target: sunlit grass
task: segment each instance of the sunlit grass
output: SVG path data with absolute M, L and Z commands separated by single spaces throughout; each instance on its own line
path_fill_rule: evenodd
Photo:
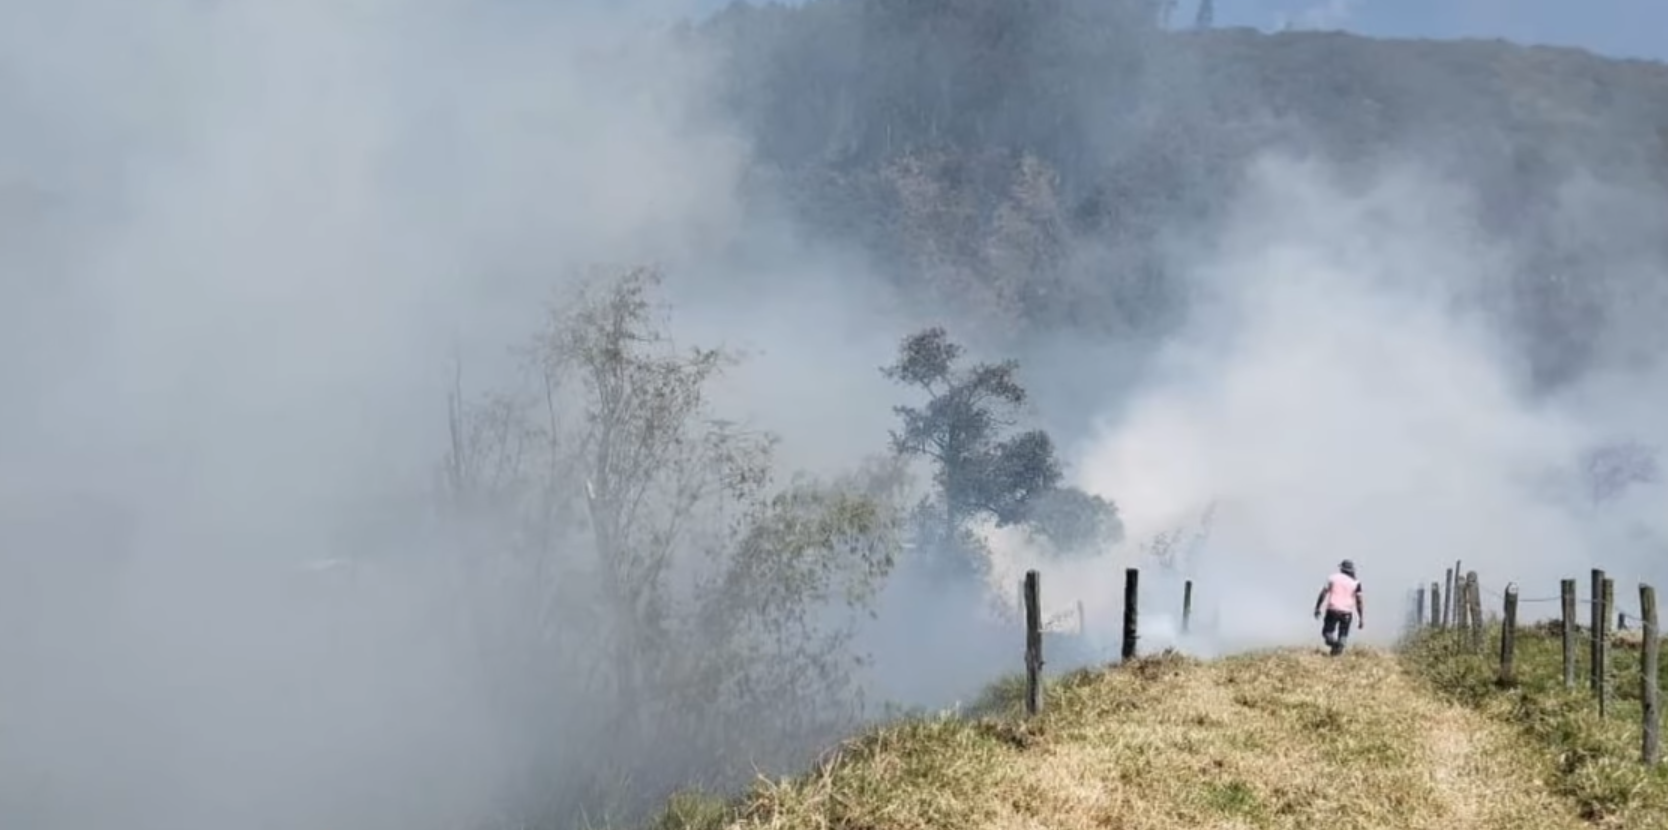
M 1309 650 L 1281 650 L 1206 662 L 1166 653 L 1124 666 L 1074 672 L 1048 684 L 1044 713 L 1032 720 L 1022 714 L 1022 683 L 1006 678 L 965 714 L 911 718 L 851 740 L 805 776 L 760 783 L 734 803 L 692 799 L 674 804 L 655 830 L 779 829 L 784 830 L 973 830 L 977 828 L 1144 828 L 1152 830 L 1211 828 L 1568 828 L 1585 826 L 1572 802 L 1554 793 L 1552 756 L 1516 729 L 1432 694 L 1389 653 L 1362 649 L 1333 660 Z
M 1586 628 L 1578 631 L 1576 686 L 1572 691 L 1564 686 L 1562 638 L 1555 625 L 1521 627 L 1515 640 L 1515 686 L 1499 686 L 1499 625 L 1488 627 L 1481 654 L 1461 647 L 1452 632 L 1429 632 L 1410 641 L 1402 652 L 1404 665 L 1431 684 L 1437 693 L 1517 727 L 1536 741 L 1548 762 L 1547 780 L 1554 791 L 1571 799 L 1583 815 L 1603 825 L 1633 828 L 1668 828 L 1668 775 L 1661 766 L 1651 770 L 1641 764 L 1640 650 L 1637 632 L 1620 632 L 1609 654 L 1607 717 L 1600 718 L 1596 700 L 1588 689 L 1589 655 Z

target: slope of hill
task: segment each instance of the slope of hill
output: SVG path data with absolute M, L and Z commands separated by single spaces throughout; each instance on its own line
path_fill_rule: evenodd
M 1668 65 L 1494 41 L 1385 40 L 1323 32 L 1169 31 L 1157 26 L 1145 0 L 816 0 L 796 6 L 735 4 L 702 27 L 727 54 L 729 104 L 759 152 L 760 179 L 777 183 L 806 227 L 856 243 L 874 255 L 895 282 L 936 308 L 948 308 L 1018 337 L 1063 326 L 1103 336 L 1159 337 L 1185 313 L 1189 294 L 1171 254 L 1213 234 L 1253 158 L 1271 151 L 1327 160 L 1353 176 L 1369 179 L 1386 164 L 1416 161 L 1476 193 L 1476 232 L 1512 249 L 1514 276 L 1495 310 L 1516 331 L 1537 383 L 1553 388 L 1655 336 L 1654 309 L 1668 308 L 1668 291 L 1656 276 L 1668 262 L 1668 246 L 1649 224 L 1629 219 L 1668 205 Z
M 1247 828 L 1570 828 L 1586 826 L 1573 804 L 1554 793 L 1545 782 L 1553 758 L 1517 730 L 1472 709 L 1438 699 L 1391 654 L 1362 649 L 1334 661 L 1310 650 L 1281 650 L 1205 662 L 1168 654 L 1146 658 L 1125 666 L 1073 673 L 1053 684 L 1042 716 L 1029 722 L 1015 708 L 1014 686 L 995 692 L 980 716 L 925 718 L 886 728 L 849 743 L 806 777 L 760 785 L 732 807 L 680 798 L 660 821 L 662 830 L 845 828 Z

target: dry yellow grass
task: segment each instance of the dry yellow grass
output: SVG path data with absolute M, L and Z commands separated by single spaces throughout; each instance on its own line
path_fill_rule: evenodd
M 948 717 L 901 722 L 852 742 L 807 776 L 760 785 L 739 802 L 723 807 L 684 799 L 662 818 L 661 828 L 926 830 L 1126 828 L 1130 830 L 1225 828 L 1401 829 L 1586 828 L 1570 802 L 1553 794 L 1542 780 L 1550 762 L 1521 732 L 1464 706 L 1436 699 L 1389 654 L 1361 649 L 1332 660 L 1316 652 L 1285 650 L 1204 662 L 1168 655 L 1145 659 L 1125 667 L 1075 673 L 1051 685 L 1044 715 L 1029 722 L 1018 713 L 1014 683 L 1005 684 L 992 704 L 1001 711 L 979 717 Z

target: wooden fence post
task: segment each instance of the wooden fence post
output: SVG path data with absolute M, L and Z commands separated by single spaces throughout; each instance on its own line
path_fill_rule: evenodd
M 1599 693 L 1602 675 L 1601 633 L 1604 627 L 1605 611 L 1603 604 L 1603 590 L 1604 570 L 1593 567 L 1590 574 L 1589 599 L 1590 606 L 1589 621 L 1589 688 L 1595 694 Z
M 1469 625 L 1467 620 L 1469 611 L 1469 587 L 1464 572 L 1457 572 L 1455 576 L 1455 587 L 1450 603 L 1453 609 L 1450 625 L 1455 634 L 1455 643 L 1457 648 L 1463 648 L 1467 646 L 1469 641 Z
M 1614 583 L 1612 578 L 1607 577 L 1603 582 L 1603 596 L 1605 612 L 1605 629 L 1603 633 L 1607 646 L 1610 635 L 1617 629 L 1612 625 L 1612 619 L 1617 616 L 1617 606 L 1614 597 Z
M 1601 718 L 1607 714 L 1609 700 L 1608 677 L 1611 629 L 1610 614 L 1615 607 L 1614 598 L 1614 583 L 1612 578 L 1606 577 L 1602 582 L 1603 612 L 1600 617 L 1603 625 L 1597 633 L 1601 658 L 1601 694 L 1599 698 L 1599 711 Z
M 1507 586 L 1504 598 L 1503 619 L 1500 642 L 1500 660 L 1499 683 L 1505 687 L 1515 684 L 1515 633 L 1518 604 L 1518 590 L 1515 584 Z
M 1182 633 L 1187 635 L 1190 631 L 1190 624 L 1192 611 L 1193 591 L 1193 580 L 1186 580 L 1184 584 L 1184 590 L 1182 620 Z
M 1467 632 L 1472 652 L 1482 653 L 1483 637 L 1483 617 L 1481 601 L 1481 590 L 1477 572 L 1473 570 L 1466 573 L 1469 630 Z
M 1448 569 L 1445 573 L 1445 578 L 1443 592 L 1444 601 L 1441 607 L 1441 616 L 1437 627 L 1445 629 L 1451 625 L 1454 613 L 1455 581 L 1455 573 L 1453 569 Z
M 1467 595 L 1464 574 L 1459 572 L 1455 576 L 1453 590 L 1450 595 L 1448 604 L 1451 608 L 1451 614 L 1447 625 L 1457 632 L 1463 632 L 1466 628 Z M 1456 642 L 1463 642 L 1462 638 Z
M 1440 614 L 1441 588 L 1438 582 L 1433 581 L 1430 585 L 1429 602 L 1429 610 L 1430 618 L 1429 627 L 1434 628 L 1440 627 Z
M 1656 765 L 1660 759 L 1660 734 L 1661 720 L 1659 702 L 1659 640 L 1656 598 L 1653 585 L 1640 584 L 1641 619 L 1643 639 L 1641 665 L 1642 745 L 1642 760 L 1647 765 Z
M 1424 613 L 1426 605 L 1426 589 L 1421 585 L 1416 590 L 1415 598 L 1412 617 L 1412 627 L 1415 632 L 1422 630 L 1425 626 Z
M 1025 660 L 1027 676 L 1026 710 L 1029 715 L 1037 715 L 1042 708 L 1041 670 L 1043 666 L 1039 575 L 1036 570 L 1028 570 L 1025 575 L 1023 585 L 1025 604 L 1026 634 L 1026 649 Z
M 1445 630 L 1454 631 L 1463 630 L 1465 611 L 1465 582 L 1463 573 L 1456 573 L 1453 580 L 1453 585 L 1445 600 L 1445 617 L 1444 624 Z
M 1473 606 L 1475 612 L 1473 622 L 1475 634 L 1474 635 L 1476 643 L 1475 649 L 1479 652 L 1483 651 L 1486 629 L 1486 620 L 1487 616 L 1483 605 L 1482 588 L 1479 577 L 1475 580 L 1473 591 L 1474 595 Z
M 1562 613 L 1563 659 L 1564 681 L 1566 688 L 1574 689 L 1576 682 L 1576 644 L 1575 633 L 1577 625 L 1576 618 L 1577 587 L 1575 579 L 1562 579 L 1560 585 Z
M 1126 568 L 1121 659 L 1127 662 L 1136 656 L 1136 646 L 1138 635 L 1138 584 L 1139 570 L 1135 568 Z

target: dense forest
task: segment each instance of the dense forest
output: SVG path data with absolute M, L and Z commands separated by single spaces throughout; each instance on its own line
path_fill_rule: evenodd
M 1666 296 L 1658 279 L 1668 246 L 1647 215 L 1668 197 L 1668 66 L 1610 59 L 1575 50 L 1490 42 L 1393 41 L 1329 32 L 1262 32 L 1162 26 L 1168 4 L 1082 0 L 815 0 L 800 6 L 733 4 L 698 29 L 721 44 L 731 81 L 727 100 L 758 146 L 761 177 L 790 195 L 800 220 L 878 251 L 896 279 L 932 302 L 954 303 L 1001 330 L 1015 332 L 1063 326 L 1140 338 L 1163 332 L 1183 310 L 1176 280 L 1167 270 L 1166 244 L 1217 221 L 1253 157 L 1270 150 L 1321 158 L 1365 175 L 1410 156 L 1477 190 L 1482 227 L 1520 253 L 1516 280 L 1498 307 L 1519 333 L 1538 381 L 1551 388 L 1580 373 L 1597 352 L 1651 330 Z M 1575 176 L 1626 189 L 1634 200 L 1573 206 L 1564 189 Z M 1603 213 L 1604 240 L 1574 235 L 1592 223 L 1567 223 L 1571 210 Z M 1632 283 L 1643 304 L 1614 304 L 1618 283 Z

